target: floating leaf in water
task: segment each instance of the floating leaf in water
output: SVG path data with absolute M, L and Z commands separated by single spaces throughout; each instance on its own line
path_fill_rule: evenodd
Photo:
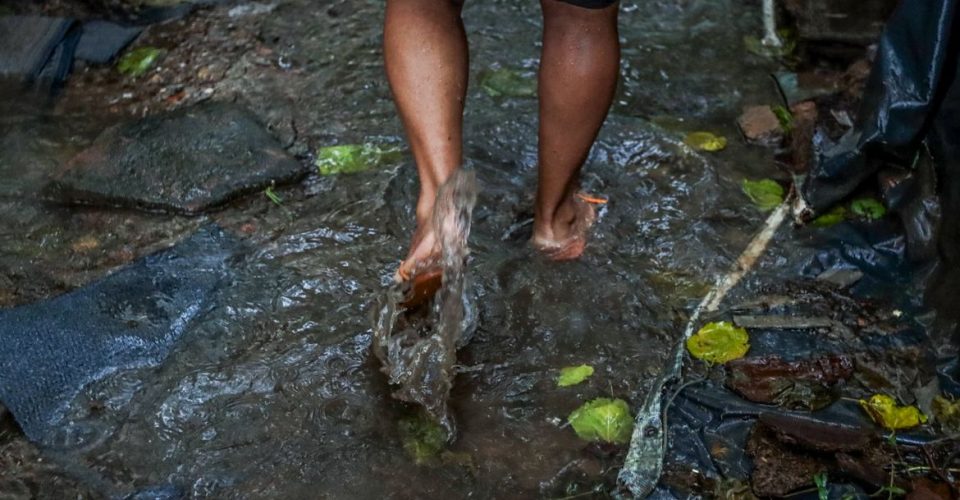
M 759 209 L 765 212 L 771 211 L 781 204 L 784 198 L 785 192 L 783 187 L 775 181 L 770 179 L 765 179 L 754 181 L 745 178 L 742 183 L 742 190 Z
M 861 406 L 868 414 L 874 422 L 887 429 L 893 430 L 911 428 L 926 422 L 927 418 L 920 411 L 916 406 L 898 406 L 893 397 L 881 394 L 876 394 L 868 400 L 859 400 Z
M 935 396 L 932 401 L 932 409 L 933 413 L 941 427 L 944 431 L 951 434 L 960 433 L 960 400 L 951 401 L 941 396 Z
M 417 464 L 423 464 L 435 459 L 446 446 L 446 433 L 443 427 L 424 416 L 420 416 L 405 418 L 399 422 L 399 434 L 405 450 Z
M 589 441 L 599 441 L 618 444 L 629 442 L 633 427 L 633 420 L 627 403 L 620 399 L 598 398 L 583 405 L 569 415 L 568 420 L 579 437 Z
M 705 325 L 695 334 L 690 337 L 686 343 L 687 348 L 691 355 L 699 359 L 712 363 L 724 363 L 744 356 L 749 349 L 749 337 L 745 329 L 737 327 L 730 322 L 712 322 Z
M 160 57 L 164 53 L 161 49 L 154 47 L 141 47 L 128 52 L 121 57 L 117 64 L 117 69 L 120 73 L 136 78 L 147 72 L 150 68 Z
M 842 206 L 839 205 L 834 207 L 829 211 L 819 216 L 812 221 L 812 224 L 817 227 L 827 227 L 835 225 L 843 221 L 846 216 L 846 209 Z
M 315 163 L 321 175 L 348 174 L 361 172 L 373 168 L 382 163 L 396 161 L 401 157 L 401 150 L 393 146 L 381 146 L 376 144 L 367 143 L 363 144 L 354 144 L 323 147 L 317 150 Z
M 481 75 L 479 84 L 482 90 L 492 97 L 535 97 L 537 93 L 537 83 L 534 74 L 506 68 L 499 69 L 491 70 L 485 72 Z
M 594 368 L 589 365 L 583 364 L 581 365 L 562 368 L 559 376 L 557 380 L 557 387 L 566 387 L 576 385 L 584 381 L 594 374 Z
M 722 150 L 726 147 L 727 141 L 725 137 L 719 136 L 709 132 L 699 131 L 693 132 L 686 135 L 683 141 L 687 146 L 700 151 L 714 152 Z
M 886 208 L 880 201 L 873 198 L 860 198 L 852 201 L 850 205 L 850 211 L 861 217 L 874 220 L 882 218 L 886 213 Z

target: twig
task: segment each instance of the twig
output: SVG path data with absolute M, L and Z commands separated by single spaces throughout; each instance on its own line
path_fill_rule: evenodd
M 672 358 L 661 376 L 656 380 L 638 412 L 629 450 L 623 466 L 618 476 L 618 483 L 636 497 L 646 497 L 654 490 L 662 472 L 668 438 L 662 406 L 665 387 L 680 378 L 684 357 L 684 344 L 693 334 L 702 314 L 715 311 L 729 291 L 755 266 L 779 228 L 788 217 L 794 193 L 792 189 L 790 194 L 770 215 L 761 229 L 752 239 L 727 273 L 716 280 L 715 284 L 691 314 L 685 328 L 683 335 L 674 349 Z

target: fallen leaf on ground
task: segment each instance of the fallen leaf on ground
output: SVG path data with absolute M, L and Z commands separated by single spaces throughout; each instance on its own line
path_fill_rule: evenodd
M 745 329 L 737 327 L 730 322 L 713 322 L 705 325 L 687 340 L 686 346 L 691 355 L 698 359 L 713 363 L 721 364 L 744 356 L 749 349 L 749 337 Z
M 489 95 L 493 97 L 535 97 L 537 93 L 537 83 L 533 73 L 530 73 L 508 68 L 502 68 L 484 72 L 481 76 L 479 84 L 482 90 Z
M 874 422 L 887 429 L 894 430 L 912 428 L 926 422 L 927 418 L 920 411 L 916 406 L 899 406 L 893 397 L 881 394 L 876 394 L 868 400 L 859 400 L 860 405 L 868 414 Z
M 594 374 L 594 367 L 584 364 L 582 365 L 562 368 L 559 376 L 557 380 L 557 387 L 566 387 L 579 384 Z
M 846 216 L 846 209 L 842 206 L 836 206 L 829 211 L 819 216 L 812 221 L 812 225 L 819 227 L 827 227 L 835 225 L 843 221 Z
M 580 438 L 590 441 L 600 441 L 617 444 L 629 442 L 633 427 L 633 420 L 627 403 L 620 399 L 598 398 L 583 405 L 569 415 L 568 420 L 574 430 Z
M 315 163 L 321 175 L 349 174 L 365 171 L 383 163 L 398 160 L 401 155 L 401 149 L 391 146 L 383 146 L 367 143 L 361 144 L 340 145 L 324 147 L 317 150 Z
M 773 210 L 783 202 L 785 191 L 781 185 L 775 181 L 770 179 L 765 179 L 754 181 L 745 178 L 742 183 L 742 190 L 753 203 L 762 211 L 768 212 Z
M 700 151 L 714 152 L 722 150 L 726 147 L 727 141 L 725 137 L 719 136 L 709 132 L 698 131 L 700 132 L 692 132 L 686 135 L 683 141 L 687 146 Z
M 960 433 L 960 400 L 956 400 L 952 401 L 942 396 L 935 396 L 932 401 L 932 409 L 936 420 L 944 431 L 950 433 Z
M 135 78 L 147 72 L 150 68 L 160 57 L 164 51 L 155 47 L 141 47 L 128 52 L 121 57 L 117 63 L 117 70 L 122 74 Z

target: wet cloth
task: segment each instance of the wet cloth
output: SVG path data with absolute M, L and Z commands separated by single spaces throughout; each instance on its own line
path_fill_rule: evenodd
M 56 298 L 0 312 L 0 402 L 6 406 L 31 440 L 49 445 L 63 445 L 65 440 L 83 440 L 82 433 L 66 438 L 67 426 L 58 425 L 68 404 L 84 386 L 121 370 L 159 365 L 188 329 L 192 321 L 207 312 L 217 289 L 230 278 L 230 258 L 239 250 L 239 243 L 216 226 L 208 226 L 174 247 L 149 256 L 99 281 Z

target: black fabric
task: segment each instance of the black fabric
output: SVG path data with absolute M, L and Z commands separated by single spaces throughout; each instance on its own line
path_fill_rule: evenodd
M 50 75 L 65 75 L 72 58 L 75 39 L 67 46 L 61 45 L 74 23 L 72 19 L 35 16 L 2 16 L 0 20 L 0 77 L 30 82 L 37 78 L 50 62 L 55 66 L 46 70 Z M 66 68 L 59 67 L 66 63 Z
M 147 257 L 97 282 L 56 298 L 0 312 L 0 402 L 6 406 L 31 440 L 55 447 L 84 440 L 84 431 L 58 425 L 68 404 L 84 386 L 117 371 L 158 365 L 183 335 L 192 321 L 207 310 L 217 289 L 228 279 L 230 258 L 239 248 L 239 243 L 214 226 L 209 226 L 172 248 Z
M 125 47 L 142 32 L 143 28 L 134 26 L 125 26 L 112 22 L 100 20 L 91 20 L 83 24 L 81 37 L 75 53 L 75 58 L 98 64 L 104 64 L 109 62 Z
M 565 3 L 571 4 L 576 6 L 593 9 L 598 9 L 607 7 L 616 3 L 619 0 L 559 0 Z

